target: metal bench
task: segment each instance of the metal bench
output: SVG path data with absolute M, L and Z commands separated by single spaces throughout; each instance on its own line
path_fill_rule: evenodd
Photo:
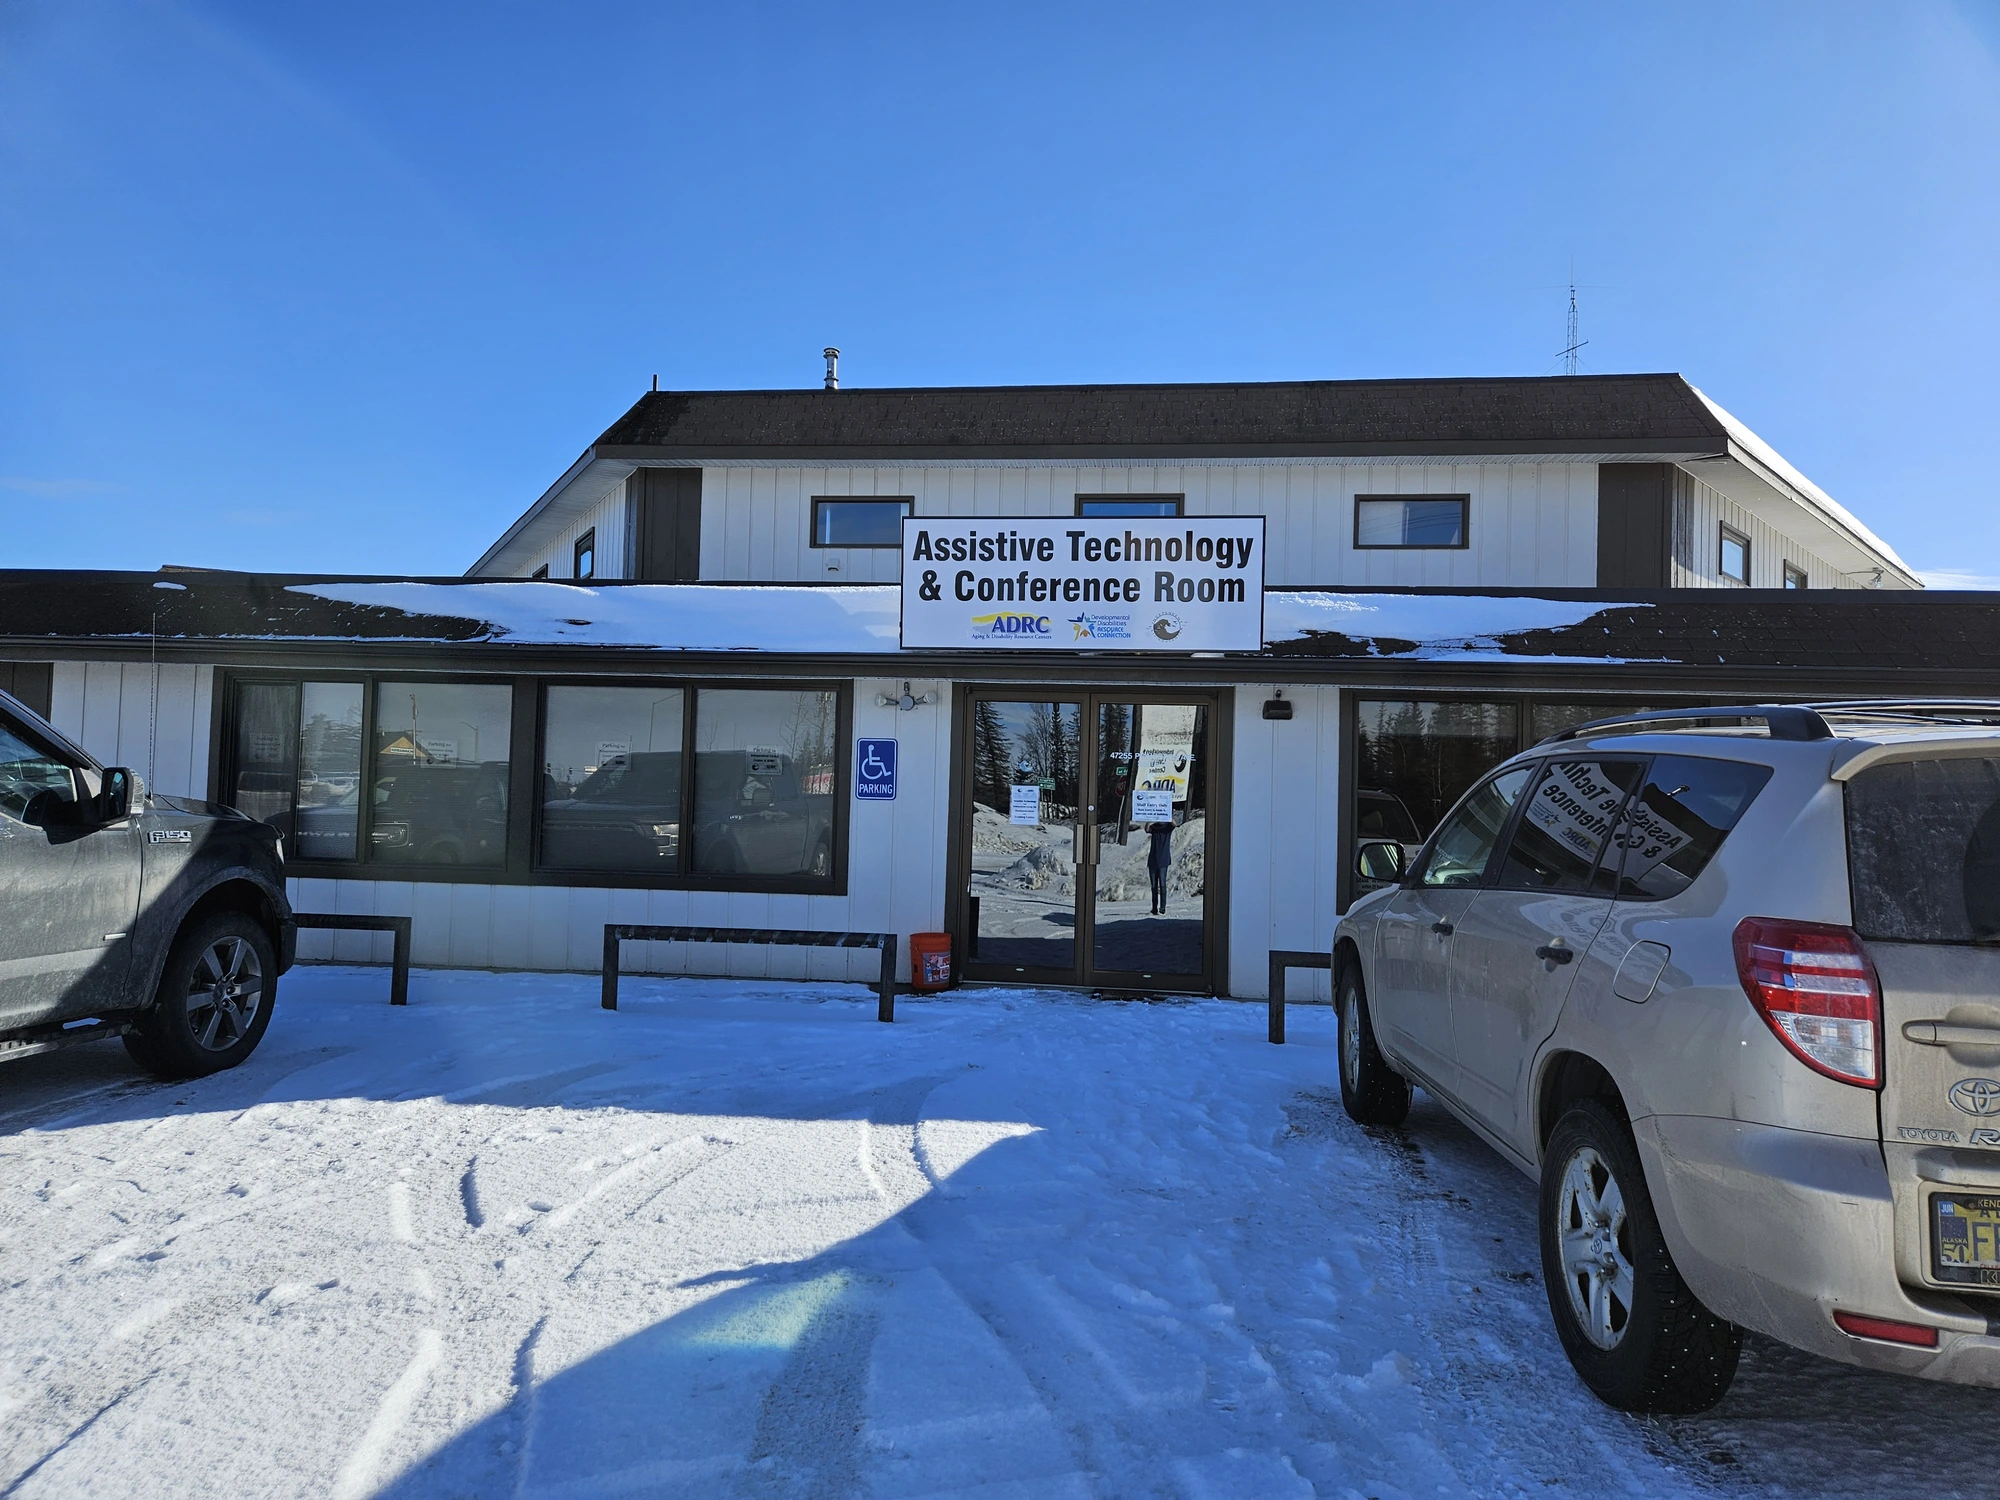
M 878 993 L 878 1021 L 893 1022 L 897 936 L 893 934 L 781 929 L 750 929 L 622 924 L 606 924 L 604 930 L 601 1004 L 603 1009 L 616 1010 L 621 940 L 777 945 L 834 948 L 878 948 L 882 956 Z
M 1274 1044 L 1283 1044 L 1285 1040 L 1285 987 L 1286 971 L 1295 968 L 1332 970 L 1331 952 L 1295 950 L 1272 950 L 1269 955 L 1268 1022 L 1268 1040 Z
M 398 1006 L 407 1005 L 411 946 L 412 919 L 405 916 L 376 916 L 294 911 L 293 916 L 298 928 L 392 932 L 394 937 L 390 1004 Z

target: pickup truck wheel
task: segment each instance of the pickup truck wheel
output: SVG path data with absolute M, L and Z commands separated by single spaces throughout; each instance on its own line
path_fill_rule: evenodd
M 1353 1120 L 1365 1125 L 1398 1125 L 1406 1119 L 1412 1102 L 1411 1084 L 1389 1066 L 1377 1047 L 1364 986 L 1357 965 L 1350 963 L 1341 971 L 1336 998 L 1342 1105 Z
M 1544 1154 L 1540 1198 L 1541 1244 L 1545 1285 L 1557 1332 L 1572 1365 L 1587 1386 L 1610 1406 L 1636 1413 L 1692 1414 L 1719 1403 L 1734 1378 L 1740 1352 L 1741 1329 L 1705 1309 L 1681 1278 L 1662 1235 L 1628 1126 L 1607 1104 L 1589 1098 L 1572 1105 L 1555 1126 Z
M 166 963 L 155 1002 L 126 1037 L 127 1052 L 143 1067 L 164 1080 L 197 1077 L 237 1065 L 252 1053 L 268 1026 L 278 977 L 271 939 L 252 917 L 237 911 L 217 911 L 191 921 L 178 933 Z

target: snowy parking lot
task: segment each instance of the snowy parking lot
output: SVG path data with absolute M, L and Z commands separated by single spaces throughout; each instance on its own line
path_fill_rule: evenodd
M 1364 1133 L 1338 1110 L 1331 1013 L 1294 1009 L 1287 1047 L 1266 1044 L 1261 1006 L 1111 1003 L 1046 992 L 986 990 L 904 1002 L 886 1027 L 859 985 L 627 978 L 618 1014 L 597 1009 L 595 976 L 417 973 L 408 1010 L 390 1009 L 381 970 L 295 970 L 260 1052 L 239 1071 L 178 1087 L 137 1079 L 116 1043 L 8 1065 L 0 1075 L 0 1496 L 1108 1496 L 1987 1494 L 1994 1394 L 1866 1375 L 1751 1339 L 1736 1390 L 1714 1414 L 1643 1422 L 1603 1409 L 1574 1380 L 1551 1331 L 1537 1267 L 1531 1187 L 1420 1096 L 1407 1132 Z

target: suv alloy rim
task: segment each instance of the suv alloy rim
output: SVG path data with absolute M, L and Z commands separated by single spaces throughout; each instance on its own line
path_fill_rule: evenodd
M 1631 1319 L 1634 1275 L 1630 1255 L 1626 1211 L 1620 1187 L 1603 1157 L 1590 1146 L 1578 1147 L 1565 1166 L 1558 1203 L 1560 1253 L 1565 1289 L 1582 1331 L 1598 1349 L 1610 1350 L 1620 1342 Z
M 195 1042 L 207 1051 L 225 1051 L 246 1036 L 261 1003 L 262 987 L 261 963 L 253 946 L 242 938 L 229 935 L 209 946 L 195 963 L 186 1015 Z

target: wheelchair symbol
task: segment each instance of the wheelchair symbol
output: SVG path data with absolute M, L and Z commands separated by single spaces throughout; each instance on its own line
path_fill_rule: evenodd
M 857 743 L 855 787 L 855 796 L 861 800 L 894 800 L 896 795 L 897 763 L 897 742 L 892 739 L 860 739 Z

